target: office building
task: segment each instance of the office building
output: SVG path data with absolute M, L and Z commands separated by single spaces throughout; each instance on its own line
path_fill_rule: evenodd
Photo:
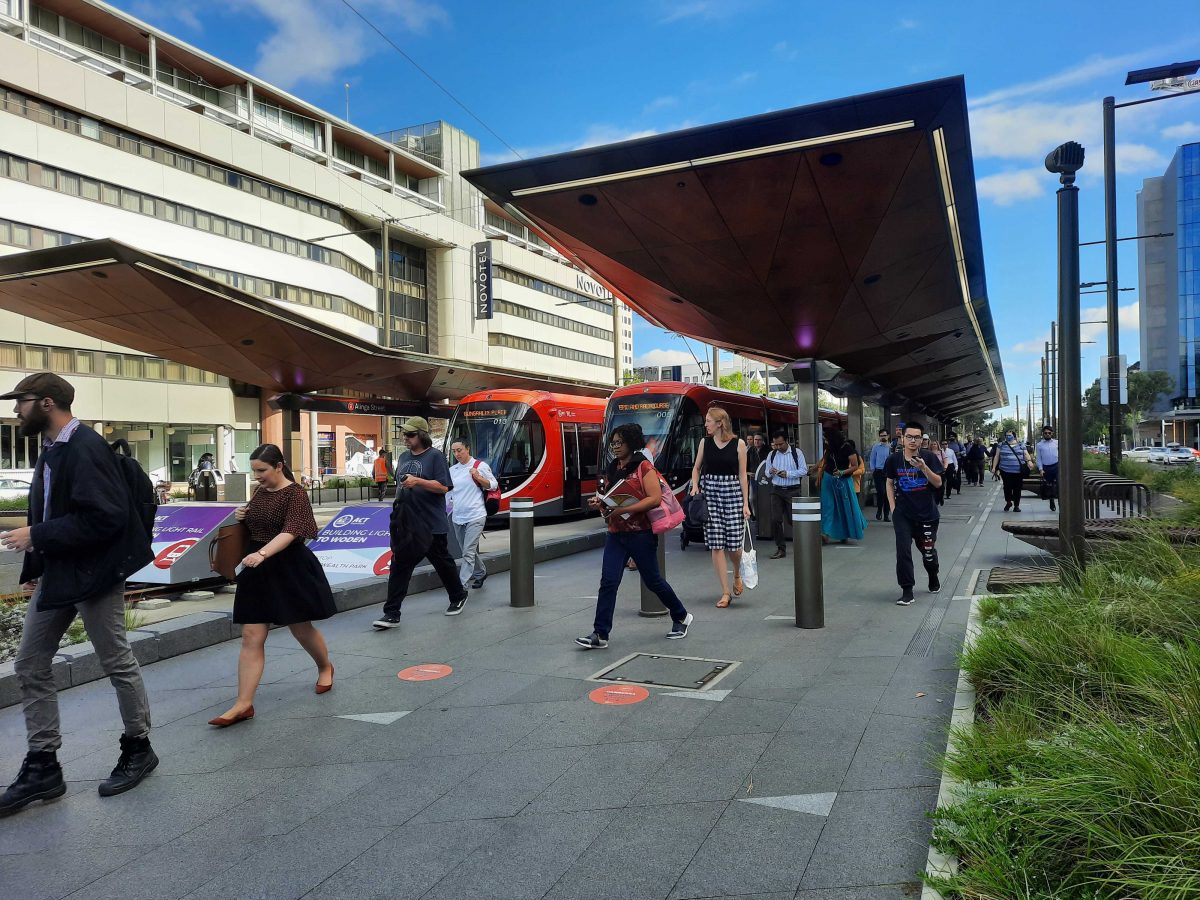
M 321 328 L 405 352 L 567 381 L 612 384 L 632 365 L 632 316 L 610 293 L 458 176 L 479 164 L 479 141 L 442 120 L 373 135 L 98 0 L 0 0 L 0 255 L 108 237 L 301 313 Z M 252 447 L 279 434 L 279 412 L 261 390 L 212 372 L 138 352 L 53 324 L 0 310 L 0 380 L 14 382 L 26 372 L 53 368 L 77 384 L 77 414 L 111 439 L 125 437 L 146 467 L 176 481 L 186 476 L 204 451 L 245 471 Z M 302 426 L 305 469 L 344 472 L 395 439 L 390 416 L 324 412 Z M 472 294 L 473 248 L 485 243 L 491 247 L 494 297 L 490 318 L 478 318 Z M 16 435 L 16 422 L 3 410 L 0 422 L 0 469 L 32 466 L 37 447 Z

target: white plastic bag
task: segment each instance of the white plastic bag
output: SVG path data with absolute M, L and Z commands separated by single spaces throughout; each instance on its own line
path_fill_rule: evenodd
M 740 575 L 746 589 L 755 589 L 758 583 L 758 572 L 756 551 L 753 545 L 753 540 L 748 521 L 746 526 L 744 546 L 740 564 Z M 747 541 L 749 545 L 748 550 L 745 546 Z

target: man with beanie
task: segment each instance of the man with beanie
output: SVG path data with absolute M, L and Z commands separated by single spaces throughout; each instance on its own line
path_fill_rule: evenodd
M 150 713 L 145 688 L 125 631 L 124 581 L 152 560 L 151 541 L 113 455 L 103 437 L 74 417 L 71 410 L 75 393 L 73 385 L 51 372 L 29 375 L 1 399 L 12 399 L 21 437 L 41 436 L 41 448 L 31 485 L 27 526 L 0 534 L 0 545 L 24 554 L 21 582 L 34 585 L 14 666 L 21 692 L 28 739 L 28 752 L 17 778 L 0 797 L 0 817 L 11 815 L 36 800 L 49 801 L 67 792 L 57 754 L 61 741 L 58 705 L 52 662 L 62 637 L 77 613 L 116 692 L 124 729 L 119 760 L 111 775 L 97 786 L 101 796 L 112 796 L 133 788 L 159 764 L 149 741 Z
M 380 630 L 398 627 L 402 604 L 407 592 L 413 571 L 421 559 L 429 559 L 448 593 L 450 601 L 445 616 L 460 615 L 467 598 L 467 592 L 462 583 L 448 549 L 448 521 L 445 512 L 445 494 L 454 486 L 446 459 L 440 451 L 432 450 L 429 421 L 421 417 L 411 417 L 402 424 L 402 436 L 407 449 L 395 461 L 396 496 L 390 523 L 392 558 L 383 613 L 372 625 Z

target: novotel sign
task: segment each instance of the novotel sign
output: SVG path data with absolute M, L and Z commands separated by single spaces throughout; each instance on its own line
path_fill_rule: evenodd
M 576 284 L 578 290 L 582 293 L 590 295 L 605 300 L 613 300 L 614 298 L 611 292 L 597 282 L 583 274 L 577 274 Z
M 483 241 L 473 245 L 473 267 L 472 294 L 476 320 L 493 318 L 492 250 L 490 241 Z

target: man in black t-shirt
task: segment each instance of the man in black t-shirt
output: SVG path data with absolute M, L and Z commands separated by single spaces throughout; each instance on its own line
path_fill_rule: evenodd
M 923 425 L 919 422 L 907 422 L 904 427 L 901 450 L 891 455 L 885 465 L 888 504 L 892 512 L 896 541 L 896 575 L 903 594 L 896 601 L 897 605 L 907 606 L 914 602 L 915 575 L 911 554 L 911 543 L 915 540 L 928 576 L 930 594 L 940 591 L 938 559 L 936 549 L 937 530 L 940 516 L 935 501 L 935 493 L 942 483 L 942 464 L 931 451 L 920 449 L 923 436 Z

